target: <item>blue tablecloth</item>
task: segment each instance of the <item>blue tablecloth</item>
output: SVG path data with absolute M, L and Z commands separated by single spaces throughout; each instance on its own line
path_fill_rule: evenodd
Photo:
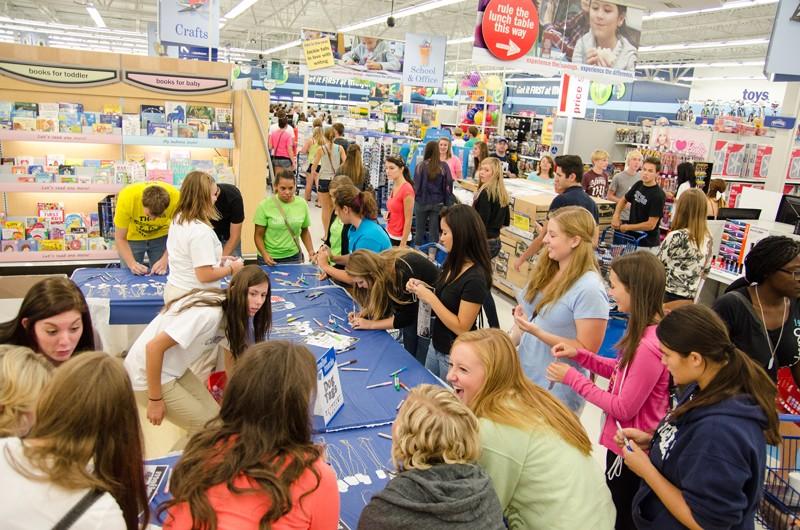
M 110 307 L 109 324 L 115 325 L 148 324 L 163 307 L 163 291 L 167 276 L 152 275 L 148 276 L 136 276 L 127 269 L 109 268 L 79 268 L 74 271 L 71 278 L 81 289 L 87 298 L 108 299 Z M 288 284 L 295 283 L 304 288 L 333 285 L 329 280 L 318 281 L 316 266 L 308 264 L 278 265 L 272 267 L 262 266 L 264 270 L 270 273 L 273 291 L 288 290 L 302 288 Z M 298 283 L 302 276 L 306 283 Z M 227 285 L 226 280 L 222 280 L 223 286 Z
M 333 468 L 339 480 L 340 496 L 340 528 L 356 528 L 362 510 L 372 496 L 382 490 L 387 483 L 394 468 L 391 462 L 391 441 L 378 436 L 378 432 L 389 435 L 391 431 L 389 426 L 382 427 L 368 427 L 315 435 L 315 441 L 326 444 L 327 461 Z M 161 480 L 154 480 L 154 494 L 150 497 L 151 523 L 162 524 L 165 514 L 160 519 L 157 515 L 157 506 L 170 498 L 167 486 L 172 470 L 181 455 L 172 455 L 147 461 L 148 476 L 155 472 Z

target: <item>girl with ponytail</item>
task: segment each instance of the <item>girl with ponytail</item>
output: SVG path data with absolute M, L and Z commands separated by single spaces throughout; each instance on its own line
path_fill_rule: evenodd
M 638 529 L 716 528 L 751 529 L 763 485 L 767 443 L 776 444 L 780 442 L 778 418 L 775 409 L 776 387 L 764 370 L 731 342 L 725 324 L 711 309 L 696 304 L 677 308 L 663 318 L 656 331 L 663 353 L 662 361 L 672 375 L 675 385 L 689 385 L 676 409 L 669 413 L 653 434 L 634 429 L 625 429 L 615 435 L 628 467 L 644 480 L 633 502 L 633 517 Z M 649 458 L 642 448 L 649 445 Z
M 377 222 L 378 208 L 374 193 L 362 191 L 351 185 L 343 185 L 336 189 L 333 200 L 335 214 L 341 219 L 342 223 L 351 225 L 348 232 L 348 244 L 350 253 L 363 249 L 371 250 L 378 253 L 390 248 L 391 244 L 388 234 Z M 352 278 L 344 271 L 335 268 L 329 265 L 330 253 L 328 247 L 322 247 L 317 254 L 317 264 L 327 276 L 337 281 L 352 284 Z M 333 257 L 334 264 L 347 264 L 349 255 Z

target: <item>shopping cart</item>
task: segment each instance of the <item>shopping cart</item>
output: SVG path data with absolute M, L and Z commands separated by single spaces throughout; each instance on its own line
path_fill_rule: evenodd
M 433 262 L 440 268 L 442 267 L 447 257 L 447 251 L 441 244 L 432 242 L 423 244 L 417 247 L 417 250 L 427 255 L 429 259 Z
M 794 482 L 794 476 L 798 469 L 798 449 L 800 449 L 800 428 L 794 424 L 800 421 L 800 416 L 794 415 L 780 415 L 782 442 L 780 446 L 768 446 L 766 471 L 763 489 L 764 494 L 756 512 L 756 521 L 768 530 L 782 530 L 800 527 L 800 495 L 796 483 L 793 487 L 789 482 Z
M 638 250 L 641 242 L 648 234 L 636 231 L 632 232 L 621 232 L 609 227 L 601 233 L 597 250 L 597 257 L 603 279 L 608 282 L 611 262 L 615 258 Z

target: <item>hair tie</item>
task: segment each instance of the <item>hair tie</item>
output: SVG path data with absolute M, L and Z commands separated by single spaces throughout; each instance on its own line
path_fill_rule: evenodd
M 353 204 L 360 212 L 362 206 L 361 203 L 361 194 L 364 192 L 360 192 L 355 196 Z

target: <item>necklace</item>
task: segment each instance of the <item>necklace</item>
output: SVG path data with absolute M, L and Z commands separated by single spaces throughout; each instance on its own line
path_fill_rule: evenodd
M 784 308 L 783 317 L 781 321 L 781 328 L 779 336 L 774 346 L 774 348 L 770 338 L 766 324 L 762 305 L 758 291 L 758 286 L 756 285 L 754 290 L 758 301 L 762 322 L 763 329 L 767 340 L 770 353 L 770 360 L 768 366 L 770 370 L 773 368 L 776 352 L 780 344 L 787 316 L 788 308 L 788 299 L 783 296 Z

